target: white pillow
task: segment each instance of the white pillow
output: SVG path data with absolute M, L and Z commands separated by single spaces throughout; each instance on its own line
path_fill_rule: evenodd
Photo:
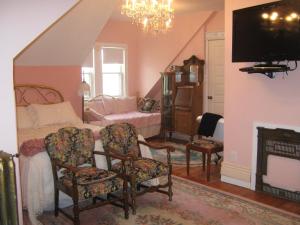
M 114 108 L 114 112 L 112 113 L 124 113 L 128 112 L 137 111 L 137 102 L 136 97 L 125 97 L 123 98 L 116 98 L 115 101 Z
M 104 117 L 104 115 L 99 113 L 95 110 L 91 108 L 87 108 L 84 113 L 84 117 L 85 121 L 98 121 L 103 119 Z
M 70 102 L 66 101 L 68 102 L 64 102 L 55 104 L 46 105 L 34 104 L 28 106 L 28 112 L 29 110 L 31 116 L 34 120 L 34 127 L 40 127 L 48 125 L 56 124 L 71 123 L 76 123 L 81 122 L 81 120 L 76 114 Z
M 128 112 L 137 111 L 137 100 L 136 96 L 131 96 L 133 97 L 127 97 L 127 101 L 126 99 L 127 104 L 127 108 Z
M 114 103 L 115 105 L 115 99 L 111 97 L 103 96 L 103 102 L 105 110 L 105 114 L 110 114 L 114 113 L 114 107 L 115 109 Z
M 34 124 L 32 119 L 27 109 L 27 107 L 23 106 L 18 106 L 16 111 L 17 115 L 17 128 L 19 129 L 28 128 L 32 128 Z
M 98 113 L 104 115 L 106 114 L 103 101 L 101 100 L 92 100 L 94 101 L 89 101 L 87 104 L 87 108 L 92 109 Z

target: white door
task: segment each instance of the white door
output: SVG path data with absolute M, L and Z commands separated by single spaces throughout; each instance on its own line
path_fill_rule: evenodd
M 208 81 L 207 94 L 207 111 L 213 113 L 224 115 L 224 39 L 216 39 L 207 41 L 208 46 L 208 53 L 207 57 L 208 64 L 207 77 Z

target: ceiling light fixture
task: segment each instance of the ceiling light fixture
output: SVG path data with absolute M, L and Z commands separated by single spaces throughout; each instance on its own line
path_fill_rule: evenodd
M 172 25 L 172 21 L 174 17 L 174 10 L 172 6 L 172 0 L 124 0 L 121 10 L 121 13 L 131 18 L 133 23 L 134 23 L 141 27 L 144 31 L 148 32 L 157 33 L 163 33 L 169 30 Z

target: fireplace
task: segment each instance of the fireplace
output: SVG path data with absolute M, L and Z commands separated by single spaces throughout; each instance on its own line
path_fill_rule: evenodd
M 300 202 L 300 190 L 293 191 L 285 189 L 281 187 L 277 187 L 268 183 L 268 182 L 264 180 L 264 176 L 266 176 L 268 172 L 268 164 L 270 156 L 273 156 L 287 158 L 295 160 L 300 163 L 300 133 L 293 130 L 283 129 L 280 128 L 272 129 L 261 127 L 257 127 L 258 132 L 257 153 L 256 183 L 255 190 L 258 191 L 265 192 L 278 197 L 298 202 Z M 298 175 L 300 171 L 297 170 L 292 172 Z M 286 176 L 290 176 L 287 173 Z

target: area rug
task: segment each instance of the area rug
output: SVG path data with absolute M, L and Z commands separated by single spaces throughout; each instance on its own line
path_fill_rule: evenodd
M 167 196 L 157 193 L 148 193 L 138 198 L 137 203 L 138 207 L 136 216 L 131 214 L 128 220 L 124 219 L 124 214 L 122 209 L 112 206 L 107 206 L 87 211 L 80 214 L 81 225 L 300 225 L 300 216 L 292 214 L 232 195 L 177 177 L 173 177 L 173 190 L 174 192 L 173 201 L 169 202 Z M 45 213 L 38 219 L 45 225 L 70 225 L 73 223 L 61 214 L 57 217 L 53 217 L 53 212 Z
M 172 142 L 165 142 L 164 144 L 170 145 L 174 147 L 176 151 L 171 153 L 171 160 L 173 165 L 179 165 L 186 166 L 185 144 L 181 144 Z M 202 153 L 194 151 L 190 151 L 190 166 L 198 166 L 202 165 Z M 163 162 L 167 162 L 167 155 L 166 151 L 160 150 L 150 149 L 152 154 L 153 158 Z M 212 153 L 211 160 L 213 164 L 216 158 L 217 159 L 216 155 Z
M 167 142 L 163 144 L 165 144 L 173 146 L 175 148 L 175 152 L 172 152 L 171 154 L 171 158 L 172 164 L 177 165 L 186 165 L 186 153 L 185 146 L 186 145 L 172 142 Z M 197 166 L 202 165 L 202 153 L 191 151 L 190 156 L 190 165 L 193 166 Z M 167 157 L 166 151 L 162 150 L 158 150 L 150 149 L 152 154 L 153 158 L 166 163 Z

